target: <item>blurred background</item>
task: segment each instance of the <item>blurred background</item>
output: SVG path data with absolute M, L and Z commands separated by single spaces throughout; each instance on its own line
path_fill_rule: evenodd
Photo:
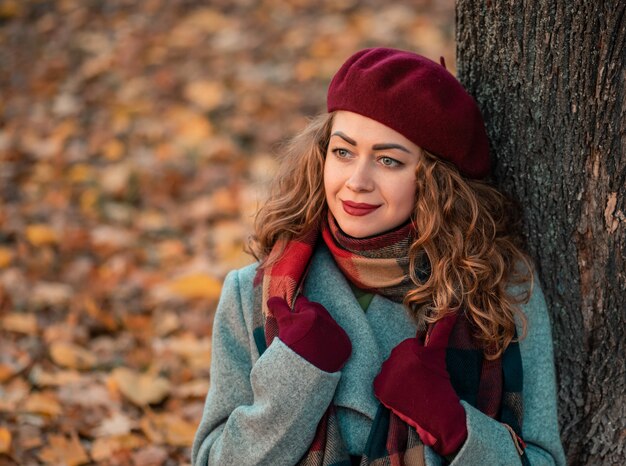
M 188 464 L 190 446 L 209 386 L 212 319 L 225 273 L 253 261 L 243 250 L 256 211 L 276 167 L 275 156 L 279 144 L 305 126 L 307 119 L 325 110 L 326 89 L 332 75 L 349 55 L 366 46 L 388 46 L 416 51 L 438 61 L 441 54 L 455 73 L 454 0 L 419 0 L 400 2 L 337 0 L 204 0 L 0 0 L 0 465 L 36 464 L 169 465 Z

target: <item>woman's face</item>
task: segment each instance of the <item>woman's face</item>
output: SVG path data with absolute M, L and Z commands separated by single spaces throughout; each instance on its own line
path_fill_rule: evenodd
M 415 170 L 422 151 L 419 147 L 394 130 L 369 118 L 347 111 L 338 111 L 334 117 L 324 168 L 324 186 L 327 203 L 340 228 L 348 235 L 358 238 L 362 238 L 378 234 L 392 229 L 404 223 L 410 216 L 413 210 L 416 187 Z

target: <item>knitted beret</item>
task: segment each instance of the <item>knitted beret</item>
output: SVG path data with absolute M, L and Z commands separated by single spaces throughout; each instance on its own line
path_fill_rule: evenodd
M 478 105 L 453 75 L 446 70 L 444 66 L 424 57 L 408 51 L 380 47 L 360 50 L 349 58 L 333 77 L 328 90 L 327 103 L 328 112 L 343 110 L 354 112 L 377 121 L 398 132 L 417 145 L 435 155 L 453 163 L 462 174 L 471 178 L 483 178 L 490 172 L 489 146 L 484 123 Z

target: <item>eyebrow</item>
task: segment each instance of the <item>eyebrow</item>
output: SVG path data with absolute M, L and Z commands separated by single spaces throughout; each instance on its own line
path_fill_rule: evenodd
M 399 144 L 393 143 L 382 143 L 380 144 L 376 144 L 372 146 L 372 150 L 381 150 L 398 149 L 410 154 L 412 152 L 405 147 Z M 331 134 L 331 136 L 338 136 L 340 137 L 353 146 L 357 146 L 357 142 L 340 131 L 337 131 Z

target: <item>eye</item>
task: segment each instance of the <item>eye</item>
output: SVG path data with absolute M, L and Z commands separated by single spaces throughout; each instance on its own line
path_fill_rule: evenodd
M 332 152 L 339 158 L 348 158 L 350 154 L 348 150 L 341 148 L 337 148 L 332 150 Z
M 379 158 L 380 163 L 385 166 L 388 167 L 398 167 L 404 164 L 401 162 L 388 156 L 384 156 Z

